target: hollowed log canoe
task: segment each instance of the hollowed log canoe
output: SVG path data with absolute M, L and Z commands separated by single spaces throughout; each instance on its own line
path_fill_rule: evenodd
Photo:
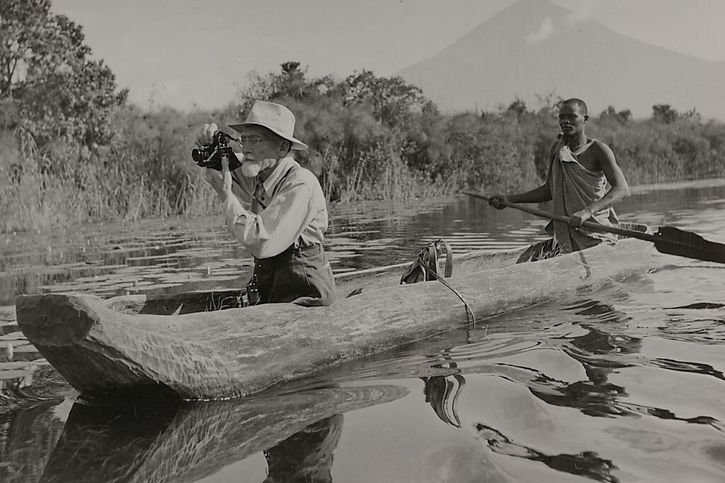
M 486 318 L 566 296 L 589 292 L 609 283 L 646 272 L 650 264 L 651 244 L 626 238 L 615 245 L 603 244 L 590 249 L 532 263 L 514 264 L 521 251 L 475 252 L 455 258 L 453 276 L 445 280 L 455 292 L 437 281 L 399 285 L 401 270 L 376 272 L 339 278 L 339 288 L 344 295 L 352 288 L 364 287 L 361 293 L 339 300 L 329 307 L 304 307 L 291 304 L 270 304 L 222 310 L 203 310 L 217 307 L 234 292 L 195 293 L 160 299 L 147 295 L 125 296 L 107 299 L 81 294 L 47 294 L 19 296 L 16 303 L 17 320 L 22 332 L 56 370 L 86 398 L 172 397 L 192 400 L 232 398 L 252 394 L 276 384 L 305 376 L 348 360 L 361 358 L 473 323 L 462 299 L 475 317 L 476 328 L 482 328 Z

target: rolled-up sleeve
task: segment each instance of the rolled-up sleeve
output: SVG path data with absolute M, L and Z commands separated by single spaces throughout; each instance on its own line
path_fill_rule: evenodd
M 225 217 L 232 235 L 249 249 L 253 256 L 257 258 L 266 258 L 278 255 L 294 243 L 300 236 L 309 220 L 312 195 L 308 186 L 300 180 L 284 184 L 275 195 L 268 206 L 258 214 L 242 209 L 229 207 L 233 212 L 225 213 Z

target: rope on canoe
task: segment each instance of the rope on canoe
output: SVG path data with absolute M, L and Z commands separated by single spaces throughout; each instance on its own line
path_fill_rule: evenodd
M 471 324 L 474 329 L 476 324 L 475 317 L 468 303 L 458 291 L 454 288 L 442 277 L 437 274 L 434 270 L 430 270 L 423 258 L 422 254 L 418 254 L 418 259 L 422 268 L 426 275 L 426 279 L 435 278 L 458 297 L 463 302 L 465 309 L 468 323 Z

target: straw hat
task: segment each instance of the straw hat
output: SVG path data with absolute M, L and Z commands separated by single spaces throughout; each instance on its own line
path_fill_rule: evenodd
M 294 132 L 295 120 L 294 114 L 287 108 L 279 104 L 266 101 L 255 101 L 245 121 L 238 124 L 230 124 L 229 127 L 234 130 L 241 133 L 242 127 L 249 125 L 258 125 L 266 128 L 292 143 L 291 150 L 305 150 L 309 147 L 297 139 L 293 136 Z

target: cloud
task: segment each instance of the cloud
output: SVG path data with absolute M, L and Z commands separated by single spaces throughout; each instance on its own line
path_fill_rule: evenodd
M 566 20 L 567 25 L 572 25 L 576 23 L 588 20 L 593 18 L 593 12 L 595 8 L 596 4 L 596 0 L 582 0 L 577 3 L 575 8 L 567 15 Z
M 546 17 L 541 23 L 538 31 L 528 34 L 525 38 L 526 41 L 530 43 L 538 43 L 542 42 L 548 38 L 555 33 L 555 28 L 553 22 L 550 17 Z

